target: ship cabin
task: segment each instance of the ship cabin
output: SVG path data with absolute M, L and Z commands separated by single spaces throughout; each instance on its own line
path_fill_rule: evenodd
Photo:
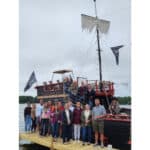
M 78 88 L 81 86 L 86 86 L 89 88 L 90 88 L 94 89 L 96 97 L 102 97 L 106 99 L 106 98 L 110 99 L 109 98 L 114 96 L 114 86 L 113 82 L 107 81 L 103 81 L 101 84 L 102 87 L 100 91 L 100 82 L 97 80 L 89 80 L 86 78 L 82 77 L 78 77 L 75 79 L 74 75 L 72 70 L 65 69 L 63 70 L 54 71 L 52 75 L 51 81 L 47 82 L 43 82 L 43 85 L 39 85 L 34 88 L 37 90 L 37 99 L 43 99 L 47 101 L 50 100 L 64 100 L 68 98 L 68 96 L 65 91 L 64 88 L 64 84 L 69 81 L 72 80 L 72 82 L 70 86 L 70 88 L 73 93 L 77 93 Z M 53 82 L 54 77 L 56 74 L 59 75 L 61 75 L 62 79 L 61 81 L 59 80 Z

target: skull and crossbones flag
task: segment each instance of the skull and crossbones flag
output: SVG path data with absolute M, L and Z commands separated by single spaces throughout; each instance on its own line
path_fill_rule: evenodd
M 119 45 L 121 46 L 111 47 L 111 49 L 114 55 L 116 60 L 116 64 L 119 65 L 119 49 L 125 46 L 123 45 Z

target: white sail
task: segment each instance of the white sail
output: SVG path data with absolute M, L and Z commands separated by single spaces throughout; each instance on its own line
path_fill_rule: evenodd
M 105 20 L 101 19 L 97 19 L 96 17 L 92 17 L 87 15 L 81 14 L 82 29 L 85 30 L 90 31 L 88 32 L 92 32 L 93 29 L 97 26 L 99 30 L 101 33 L 105 33 L 106 34 L 108 32 L 110 24 L 110 21 Z

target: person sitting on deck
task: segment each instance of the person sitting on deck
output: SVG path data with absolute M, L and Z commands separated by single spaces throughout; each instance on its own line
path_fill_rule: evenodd
M 86 95 L 87 99 L 86 103 L 90 105 L 90 107 L 91 109 L 94 105 L 95 92 L 93 88 L 92 89 L 91 85 L 88 85 L 87 96 Z
M 73 116 L 71 110 L 69 110 L 69 106 L 67 102 L 64 107 L 65 107 L 65 109 L 62 114 L 62 122 L 63 136 L 63 143 L 65 144 L 67 141 L 68 143 L 71 138 L 72 128 L 71 128 Z
M 77 102 L 76 105 L 76 107 L 73 112 L 73 117 L 74 131 L 74 140 L 80 142 L 80 135 L 81 121 L 81 116 L 82 110 L 80 104 L 81 106 L 80 102 Z
M 83 111 L 82 111 L 81 115 L 81 119 L 82 133 L 82 137 L 83 145 L 85 145 L 85 141 L 86 143 L 87 141 L 89 146 L 91 142 L 92 130 L 92 113 L 90 109 L 90 107 L 87 103 L 85 106 L 85 110 Z
M 31 116 L 31 107 L 30 102 L 27 102 L 27 107 L 25 107 L 24 112 L 25 128 L 26 133 L 27 132 L 31 132 L 32 121 Z
M 103 107 L 100 103 L 100 100 L 97 98 L 95 98 L 95 105 L 97 106 L 93 107 L 92 111 L 93 129 L 95 133 L 95 145 L 93 146 L 98 146 L 98 138 L 100 133 L 100 136 L 101 146 L 103 149 L 104 145 L 104 120 L 101 118 L 99 117 L 104 117 L 102 116 L 106 114 L 106 109 L 105 111 L 104 105 Z
M 72 83 L 73 83 L 73 80 L 71 76 L 69 77 L 71 78 L 67 77 L 65 78 L 64 81 L 64 90 L 66 94 L 69 94 L 70 93 L 70 89 L 68 88 L 70 88 Z
M 117 98 L 113 98 L 111 103 L 109 107 L 109 109 L 110 113 L 116 115 L 114 114 L 119 114 L 120 110 L 119 102 L 118 102 Z
M 77 96 L 78 96 L 80 101 L 82 102 L 80 103 L 86 103 L 87 87 L 84 83 L 85 82 L 81 82 L 81 85 L 78 89 Z
M 47 102 L 45 102 L 44 105 L 41 117 L 40 133 L 41 136 L 46 136 L 48 134 L 49 122 L 49 117 L 50 113 L 48 107 L 47 106 Z

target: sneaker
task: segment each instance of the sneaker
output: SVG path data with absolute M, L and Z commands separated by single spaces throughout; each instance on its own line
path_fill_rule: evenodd
M 88 142 L 87 145 L 90 145 L 92 143 Z
M 77 140 L 78 143 L 80 143 L 80 140 Z
M 84 146 L 85 144 L 83 141 L 82 145 Z
M 98 143 L 95 143 L 94 146 L 95 147 L 99 146 Z
M 103 148 L 104 148 L 104 144 L 102 142 L 100 147 Z

